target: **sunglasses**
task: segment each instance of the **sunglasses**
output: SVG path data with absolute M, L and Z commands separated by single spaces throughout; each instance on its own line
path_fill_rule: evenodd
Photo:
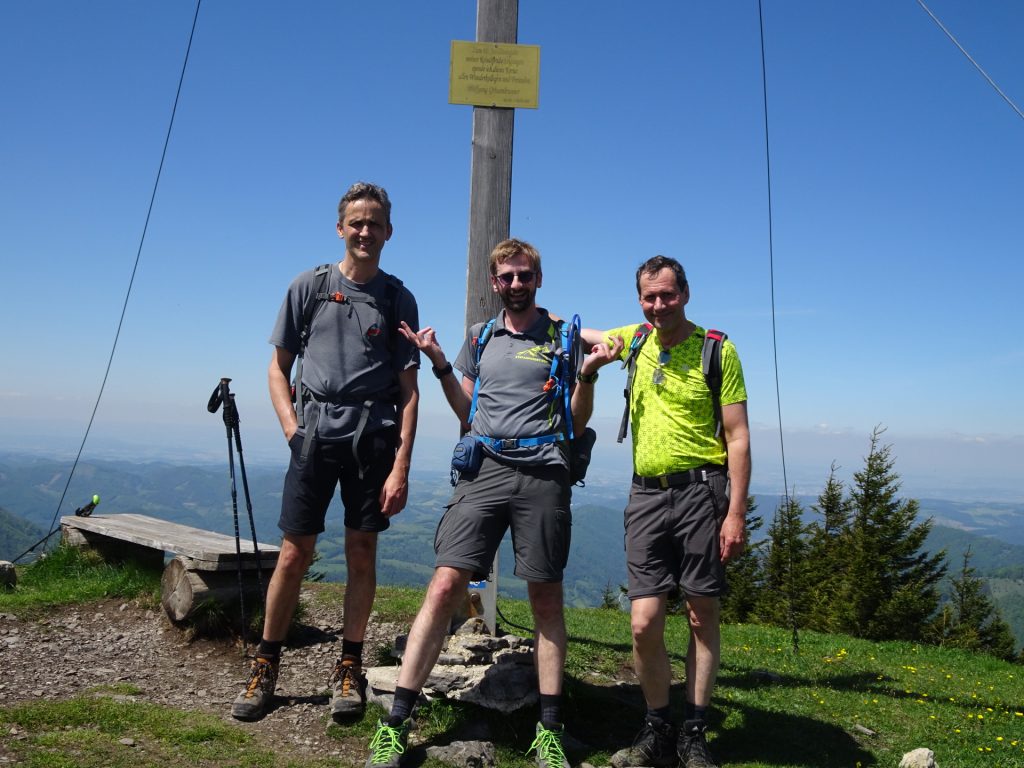
M 665 374 L 664 367 L 671 361 L 671 353 L 667 350 L 662 350 L 658 357 L 658 366 L 654 371 L 652 375 L 652 384 L 659 386 L 663 384 L 665 380 Z
M 501 282 L 504 286 L 511 286 L 515 278 L 518 278 L 521 284 L 529 284 L 533 282 L 537 274 L 534 270 L 526 270 L 517 272 L 513 271 L 495 274 L 495 278 Z

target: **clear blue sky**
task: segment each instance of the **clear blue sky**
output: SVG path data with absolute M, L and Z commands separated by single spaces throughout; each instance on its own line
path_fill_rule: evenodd
M 1024 457 L 1024 423 L 1018 393 L 1024 373 L 1021 312 L 1024 125 L 914 1 L 765 2 L 765 13 L 774 218 L 775 292 L 781 409 L 791 485 L 816 493 L 834 458 L 847 474 L 858 467 L 873 425 L 884 424 L 910 491 L 1024 498 L 1017 486 Z M 475 36 L 475 3 L 208 2 L 202 8 L 160 188 L 107 391 L 84 455 L 219 457 L 224 451 L 222 423 L 204 411 L 208 393 L 221 375 L 234 377 L 248 456 L 283 459 L 285 449 L 266 395 L 267 338 L 287 283 L 298 271 L 341 256 L 334 229 L 337 198 L 356 179 L 380 182 L 393 196 L 395 230 L 382 264 L 408 284 L 452 357 L 462 337 L 472 108 L 447 104 L 450 41 Z M 541 304 L 600 328 L 639 319 L 632 276 L 638 263 L 657 252 L 678 257 L 688 269 L 692 320 L 728 331 L 744 361 L 754 439 L 755 489 L 781 490 L 772 338 L 765 152 L 757 2 L 558 3 L 520 0 L 519 41 L 541 46 L 540 109 L 516 111 L 511 232 L 538 245 L 545 260 Z M 0 3 L 0 285 L 0 323 L 10 339 L 0 375 L 0 449 L 76 452 L 100 385 L 140 236 L 194 11 L 192 2 L 52 2 Z M 929 5 L 1012 99 L 1024 104 L 1024 5 L 1006 0 L 976 3 L 930 0 Z M 456 427 L 431 376 L 424 377 L 419 467 L 440 467 Z M 619 374 L 609 371 L 598 390 L 602 458 L 617 471 L 628 472 L 628 448 L 613 443 L 622 400 Z

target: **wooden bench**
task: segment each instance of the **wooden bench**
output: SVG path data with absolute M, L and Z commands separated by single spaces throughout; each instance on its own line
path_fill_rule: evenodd
M 202 603 L 212 600 L 227 605 L 237 604 L 239 595 L 237 574 L 239 563 L 235 538 L 226 535 L 137 514 L 115 514 L 84 517 L 65 516 L 60 519 L 64 542 L 77 546 L 87 546 L 97 551 L 106 559 L 120 561 L 133 560 L 152 567 L 163 566 L 166 552 L 176 556 L 166 564 L 161 581 L 161 602 L 169 617 L 176 622 L 186 621 Z M 259 600 L 259 580 L 256 576 L 257 561 L 252 541 L 240 541 L 244 588 L 248 605 L 256 605 L 249 599 Z M 278 546 L 259 543 L 259 563 L 265 588 L 280 551 Z

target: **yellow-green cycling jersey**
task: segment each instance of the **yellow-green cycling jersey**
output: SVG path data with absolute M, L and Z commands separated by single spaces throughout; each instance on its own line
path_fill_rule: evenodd
M 708 464 L 724 464 L 728 458 L 723 437 L 716 437 L 712 398 L 703 374 L 701 358 L 705 329 L 698 326 L 685 341 L 671 348 L 667 361 L 654 330 L 642 346 L 636 360 L 636 367 L 631 389 L 630 418 L 632 426 L 633 464 L 635 474 L 647 477 L 682 471 Z M 720 401 L 722 406 L 746 401 L 747 397 L 741 365 L 734 344 L 727 339 L 722 346 L 722 387 Z M 606 341 L 620 335 L 626 343 L 620 358 L 626 359 L 631 341 L 640 325 L 634 324 L 606 331 Z

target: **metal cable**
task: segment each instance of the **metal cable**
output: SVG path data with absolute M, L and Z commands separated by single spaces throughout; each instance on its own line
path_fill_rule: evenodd
M 993 88 L 1007 103 L 1016 113 L 1020 117 L 1024 120 L 1024 113 L 996 83 L 959 42 L 945 26 L 935 15 L 922 0 L 917 0 L 918 3 L 946 35 L 956 46 Z
M 789 502 L 781 404 L 777 347 L 777 339 L 774 270 L 773 235 L 772 194 L 769 130 L 765 42 L 762 0 L 758 1 L 759 12 L 764 122 L 767 192 L 768 230 L 772 332 L 774 369 L 781 462 L 783 475 L 783 492 L 785 503 Z
M 55 525 L 88 437 L 104 392 L 123 325 L 129 300 L 136 275 L 164 164 L 188 62 L 202 0 L 197 0 L 194 16 L 167 131 L 159 164 L 148 207 L 142 232 L 113 343 L 97 398 L 75 459 L 53 517 L 49 531 L 45 537 L 16 558 L 15 563 L 45 541 L 56 532 Z

